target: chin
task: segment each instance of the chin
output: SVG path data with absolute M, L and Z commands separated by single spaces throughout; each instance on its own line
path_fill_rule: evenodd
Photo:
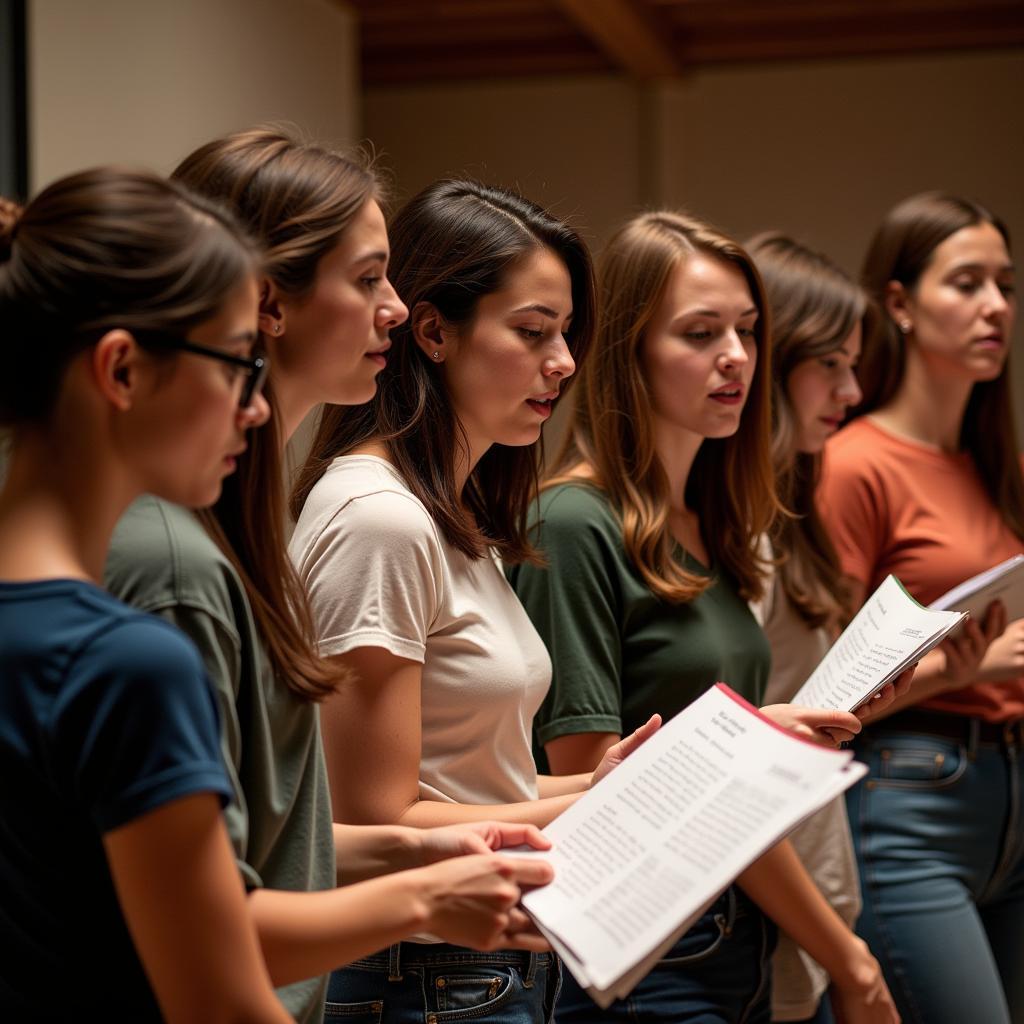
M 540 426 L 526 430 L 510 431 L 499 437 L 494 443 L 507 447 L 525 447 L 534 444 L 540 439 L 541 433 Z
M 366 404 L 374 398 L 378 389 L 376 372 L 370 379 L 344 381 L 326 401 L 331 404 L 346 406 L 356 406 Z

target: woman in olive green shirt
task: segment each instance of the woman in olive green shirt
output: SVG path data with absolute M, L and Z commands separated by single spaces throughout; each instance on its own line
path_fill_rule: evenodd
M 763 287 L 751 260 L 739 246 L 697 221 L 668 212 L 637 217 L 614 235 L 601 260 L 599 291 L 603 305 L 594 352 L 583 371 L 570 431 L 537 509 L 537 537 L 548 566 L 519 566 L 512 576 L 517 591 L 552 654 L 553 686 L 536 722 L 553 773 L 584 771 L 634 722 L 653 709 L 669 717 L 720 679 L 756 703 L 762 698 L 770 661 L 767 644 L 745 603 L 760 596 L 767 568 L 758 554 L 777 510 L 770 456 L 770 370 Z M 892 1023 L 897 1019 L 877 963 L 811 884 L 788 844 L 780 844 L 748 869 L 628 998 L 601 1012 L 569 978 L 558 1009 L 558 1021 L 768 1021 L 774 919 L 831 970 L 848 1020 Z M 860 723 L 845 715 L 832 723 L 855 733 Z

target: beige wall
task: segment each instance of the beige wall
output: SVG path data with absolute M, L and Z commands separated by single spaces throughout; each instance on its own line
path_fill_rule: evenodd
M 341 144 L 360 134 L 355 15 L 336 0 L 29 0 L 29 34 L 31 171 L 33 191 L 59 175 L 91 164 L 115 161 L 142 163 L 164 172 L 199 144 L 218 135 L 270 120 L 289 120 L 324 141 Z
M 599 244 L 617 224 L 643 205 L 682 205 L 742 238 L 768 227 L 784 229 L 832 254 L 849 272 L 856 273 L 867 239 L 885 210 L 901 197 L 926 188 L 944 188 L 979 198 L 1006 219 L 1020 251 L 1024 251 L 1024 49 L 1002 51 L 721 68 L 696 71 L 681 80 L 644 89 L 610 77 L 369 90 L 365 98 L 365 129 L 407 193 L 443 173 L 466 169 L 499 183 L 518 184 L 527 195 L 573 216 Z M 1024 351 L 1017 354 L 1018 419 L 1024 421 Z
M 603 76 L 372 89 L 365 93 L 364 130 L 380 154 L 383 165 L 395 172 L 398 199 L 407 198 L 439 176 L 469 175 L 494 184 L 512 186 L 581 227 L 592 240 L 603 238 L 625 212 L 633 209 L 642 190 L 641 96 L 636 87 L 623 80 Z
M 285 121 L 326 144 L 347 145 L 360 138 L 361 99 L 359 94 L 357 28 L 353 10 L 337 0 L 29 0 L 30 171 L 33 191 L 65 173 L 93 164 L 118 161 L 144 165 L 165 173 L 198 145 L 221 134 L 270 121 Z M 300 459 L 310 438 L 308 425 L 293 442 L 291 460 Z
M 870 235 L 884 211 L 904 196 L 926 189 L 941 188 L 979 198 L 1007 219 L 1014 234 L 1024 243 L 1024 176 L 1024 50 L 963 55 L 926 56 L 706 71 L 664 89 L 658 99 L 663 150 L 658 187 L 664 203 L 685 204 L 741 238 L 764 228 L 782 228 L 826 249 L 849 271 L 856 272 Z

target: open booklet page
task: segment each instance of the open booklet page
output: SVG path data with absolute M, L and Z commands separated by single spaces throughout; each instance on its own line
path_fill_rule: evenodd
M 932 603 L 929 607 L 933 609 L 966 612 L 979 621 L 983 618 L 990 603 L 998 599 L 1002 601 L 1006 608 L 1008 622 L 1024 618 L 1024 555 L 1017 555 L 957 586 Z
M 869 598 L 806 682 L 792 698 L 791 704 L 853 711 L 933 648 L 965 618 L 961 613 L 926 609 L 910 596 L 896 578 L 890 575 Z
M 579 982 L 602 1007 L 627 994 L 671 945 L 739 874 L 794 827 L 865 774 L 850 752 L 827 749 L 799 738 L 771 722 L 721 683 L 690 705 L 544 830 L 554 847 L 543 855 L 555 866 L 555 881 L 526 895 L 522 902 Z

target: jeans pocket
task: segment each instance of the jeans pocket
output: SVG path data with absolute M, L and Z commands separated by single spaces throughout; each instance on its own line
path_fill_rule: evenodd
M 659 961 L 657 967 L 675 967 L 696 964 L 714 955 L 722 944 L 731 926 L 726 914 L 716 913 L 709 919 L 706 915 L 675 944 L 666 956 Z
M 953 740 L 918 734 L 914 735 L 885 737 L 876 743 L 877 760 L 874 781 L 879 785 L 906 788 L 940 788 L 954 784 L 964 774 L 968 761 L 965 746 Z
M 349 1024 L 380 1024 L 383 1012 L 383 1002 L 379 1000 L 353 1003 L 341 1003 L 328 1000 L 325 1004 L 324 1019 L 345 1021 Z
M 509 1001 L 522 986 L 518 972 L 508 964 L 471 963 L 437 967 L 428 971 L 426 979 L 428 1002 L 433 1002 L 438 1021 L 464 1019 L 485 1015 L 499 1008 Z

